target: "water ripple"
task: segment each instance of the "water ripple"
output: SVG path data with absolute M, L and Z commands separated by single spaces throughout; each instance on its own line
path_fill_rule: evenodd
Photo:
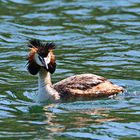
M 67 139 L 71 138 L 84 139 L 127 139 L 128 137 L 131 139 L 139 138 L 139 113 L 140 115 L 139 104 L 140 87 L 139 68 L 140 52 L 139 45 L 139 30 L 140 26 L 139 19 L 139 7 L 140 3 L 139 0 L 132 0 L 126 1 L 116 0 L 112 1 L 104 0 L 100 1 L 96 0 L 92 1 L 79 0 L 75 1 L 63 0 L 58 1 L 56 0 L 49 1 L 41 0 L 31 1 L 33 0 L 1 0 L 0 19 L 0 105 L 0 138 L 11 139 L 19 138 L 40 139 Z M 57 60 L 57 69 L 55 73 L 52 77 L 53 82 L 56 82 L 71 75 L 82 73 L 93 73 L 107 77 L 116 84 L 124 86 L 127 92 L 111 99 L 104 99 L 89 101 L 79 101 L 72 103 L 66 103 L 46 105 L 38 104 L 34 102 L 37 88 L 37 77 L 29 74 L 26 69 L 28 50 L 27 43 L 30 38 L 37 38 L 44 41 L 55 42 L 57 46 L 55 52 Z

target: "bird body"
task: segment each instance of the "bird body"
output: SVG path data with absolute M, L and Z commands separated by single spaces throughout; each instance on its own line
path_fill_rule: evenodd
M 94 74 L 90 74 L 86 73 L 88 74 L 81 74 L 72 76 L 65 79 L 53 85 L 54 89 L 59 92 L 62 98 L 84 98 L 91 99 L 101 97 L 105 97 L 113 95 L 119 93 L 123 91 L 123 88 L 116 85 L 111 82 L 105 78 Z

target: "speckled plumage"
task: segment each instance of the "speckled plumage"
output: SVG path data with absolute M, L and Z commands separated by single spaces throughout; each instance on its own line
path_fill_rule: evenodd
M 113 84 L 113 83 L 109 81 L 105 78 L 97 75 L 91 74 L 80 74 L 82 75 L 77 75 L 69 77 L 53 85 L 54 89 L 59 92 L 61 97 L 64 98 L 92 98 L 90 99 L 101 97 L 105 97 L 123 92 L 123 88 Z

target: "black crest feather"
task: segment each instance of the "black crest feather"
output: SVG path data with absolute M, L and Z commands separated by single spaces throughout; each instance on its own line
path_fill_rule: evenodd
M 33 48 L 31 47 L 35 47 L 39 49 L 40 48 L 49 49 L 47 50 L 54 49 L 55 49 L 56 45 L 55 44 L 51 42 L 52 43 L 43 43 L 39 40 L 37 39 L 33 39 L 29 41 L 28 47 Z
M 38 49 L 38 54 L 43 57 L 45 57 L 48 53 L 49 51 L 55 49 L 56 45 L 55 44 L 51 42 L 52 43 L 43 43 L 39 40 L 35 39 L 31 40 L 30 39 L 28 46 L 29 47 L 31 48 L 34 47 Z
M 34 47 L 38 48 L 39 47 L 42 45 L 40 41 L 41 40 L 34 39 L 32 40 L 30 40 L 28 46 L 29 47 L 31 48 Z

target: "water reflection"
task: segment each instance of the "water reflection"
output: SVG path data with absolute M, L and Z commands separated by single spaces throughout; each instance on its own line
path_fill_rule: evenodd
M 46 129 L 52 132 L 52 133 L 63 132 L 66 130 L 70 130 L 74 128 L 74 129 L 78 128 L 78 129 L 82 128 L 87 127 L 90 125 L 94 124 L 99 123 L 110 121 L 115 121 L 120 119 L 115 117 L 109 118 L 108 114 L 104 113 L 107 111 L 108 113 L 109 109 L 105 108 L 99 108 L 91 110 L 92 109 L 86 110 L 62 110 L 62 108 L 56 108 L 58 105 L 51 104 L 53 105 L 48 105 L 44 107 L 45 114 L 47 119 L 45 120 L 46 124 L 47 124 Z
M 103 100 L 102 102 L 101 100 L 100 105 L 104 105 L 104 108 L 99 108 L 95 105 L 94 109 L 90 109 L 93 107 L 87 108 L 88 104 L 91 103 L 91 104 L 94 102 L 86 102 L 82 107 L 80 102 L 72 103 L 67 104 L 63 106 L 63 104 L 58 105 L 54 104 L 45 106 L 44 109 L 43 109 L 47 119 L 45 120 L 44 120 L 47 124 L 45 128 L 46 129 L 52 134 L 58 136 L 74 137 L 89 138 L 89 136 L 93 138 L 93 137 L 102 137 L 106 135 L 101 135 L 101 136 L 98 134 L 99 132 L 98 128 L 100 128 L 102 132 L 106 131 L 108 134 L 107 130 L 111 131 L 111 132 L 115 137 L 120 134 L 123 134 L 118 130 L 120 129 L 124 130 L 127 129 L 123 126 L 122 125 L 124 121 L 127 127 L 128 125 L 131 129 L 132 128 L 129 122 L 130 117 L 129 116 L 127 117 L 123 115 L 128 113 L 129 113 L 130 109 L 129 110 L 124 106 L 117 110 L 112 108 L 108 108 L 109 104 L 107 102 L 106 106 Z M 128 128 L 126 135 L 129 135 L 130 131 Z M 138 126 L 135 125 L 136 123 L 133 124 L 137 127 L 136 128 L 138 132 L 139 130 Z M 75 105 L 79 106 L 73 109 L 72 106 L 75 107 Z M 81 106 L 82 110 L 77 108 Z M 114 101 L 110 101 L 112 102 L 116 102 L 115 99 Z M 132 131 L 131 134 L 136 132 Z M 117 124 L 117 130 L 116 128 L 115 124 L 116 126 Z M 121 123 L 120 127 L 119 123 Z

